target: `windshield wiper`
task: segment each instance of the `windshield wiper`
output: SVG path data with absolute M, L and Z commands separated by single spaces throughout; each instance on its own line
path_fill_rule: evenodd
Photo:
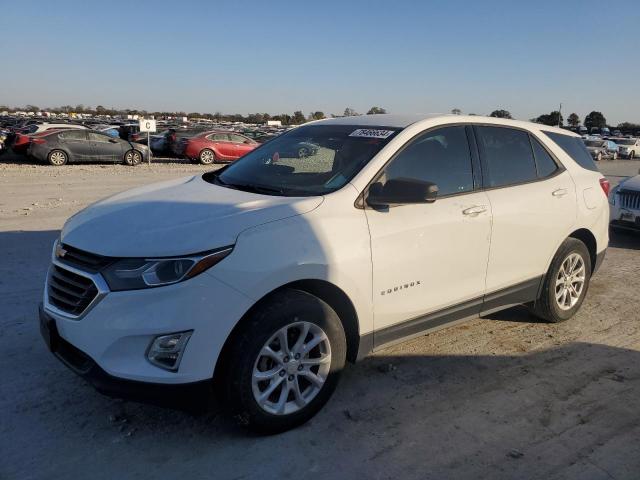
M 276 194 L 284 195 L 284 189 L 280 188 L 251 184 L 242 184 L 230 183 L 226 182 L 219 177 L 221 176 L 216 176 L 216 181 L 222 186 L 226 187 L 255 193 Z

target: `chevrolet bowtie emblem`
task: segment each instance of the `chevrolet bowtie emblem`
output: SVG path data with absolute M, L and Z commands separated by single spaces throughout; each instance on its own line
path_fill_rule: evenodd
M 67 250 L 64 249 L 60 243 L 58 243 L 56 247 L 56 249 L 55 254 L 57 258 L 62 258 L 67 254 Z

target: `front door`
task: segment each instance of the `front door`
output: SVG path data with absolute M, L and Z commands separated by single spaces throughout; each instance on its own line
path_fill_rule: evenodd
M 87 132 L 88 134 L 91 145 L 93 157 L 94 161 L 122 162 L 123 158 L 122 143 L 104 134 L 96 132 Z
M 408 178 L 432 182 L 439 186 L 438 197 L 434 203 L 400 205 L 381 210 L 365 207 L 370 231 L 373 269 L 374 341 L 377 346 L 414 334 L 452 319 L 479 313 L 485 289 L 485 280 L 491 233 L 491 208 L 486 193 L 476 190 L 467 132 L 465 126 L 449 126 L 425 132 L 410 142 L 389 163 L 376 181 L 383 184 L 390 179 Z

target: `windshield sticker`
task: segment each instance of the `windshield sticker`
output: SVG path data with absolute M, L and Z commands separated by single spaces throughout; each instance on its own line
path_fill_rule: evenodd
M 348 136 L 352 137 L 375 138 L 381 139 L 385 139 L 392 135 L 395 131 L 391 130 L 367 129 L 358 129 L 354 131 Z

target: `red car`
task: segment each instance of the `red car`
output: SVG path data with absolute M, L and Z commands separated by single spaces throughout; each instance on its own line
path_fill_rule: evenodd
M 46 130 L 36 133 L 29 134 L 23 133 L 17 133 L 14 141 L 12 145 L 13 152 L 17 154 L 26 154 L 30 144 L 34 138 L 41 137 L 60 130 L 63 130 L 63 128 L 55 128 Z
M 184 138 L 177 144 L 175 153 L 188 158 L 193 162 L 198 162 L 206 165 L 214 163 L 227 162 L 231 162 L 236 160 L 260 145 L 256 141 L 233 132 L 223 131 L 208 131 L 189 138 Z

